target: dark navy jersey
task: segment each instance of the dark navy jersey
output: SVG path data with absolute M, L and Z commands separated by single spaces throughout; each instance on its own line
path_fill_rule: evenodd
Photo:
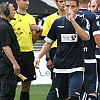
M 86 9 L 79 9 L 78 13 L 77 11 L 78 16 L 82 16 L 88 20 L 90 24 L 90 29 L 89 30 L 90 36 L 90 40 L 84 42 L 84 50 L 83 48 L 84 52 L 84 58 L 87 59 L 95 59 L 95 42 L 93 34 L 94 35 L 99 32 L 97 31 L 100 31 L 99 28 L 100 27 L 96 24 L 98 23 L 98 19 L 96 19 L 96 15 L 88 10 Z
M 53 64 L 54 62 L 54 68 L 61 69 L 67 69 L 67 68 L 69 69 L 79 67 L 83 67 L 83 42 L 81 38 L 79 37 L 74 28 L 71 22 L 64 16 L 65 17 L 62 17 L 58 19 L 56 19 L 52 25 L 50 30 L 47 36 L 47 39 L 45 39 L 47 42 L 54 41 L 57 39 L 57 47 L 56 54 Z M 75 20 L 85 31 L 88 31 L 87 27 L 86 29 L 87 24 L 85 19 L 81 17 L 77 16 Z
M 99 25 L 97 26 L 100 26 L 100 10 L 97 11 L 93 13 L 97 14 L 96 15 L 96 17 L 99 21 L 97 24 Z M 98 47 L 96 45 L 96 48 L 95 52 L 96 58 L 99 58 L 100 60 L 100 55 L 99 57 L 100 53 L 100 51 Z M 100 32 L 99 31 L 99 33 L 100 33 Z
M 99 22 L 100 20 L 99 16 L 100 18 L 100 10 L 93 12 L 97 15 L 95 16 L 98 16 Z

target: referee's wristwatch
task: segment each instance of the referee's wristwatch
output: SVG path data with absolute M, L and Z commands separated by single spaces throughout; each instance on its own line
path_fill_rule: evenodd
M 46 58 L 46 61 L 50 60 L 50 58 Z

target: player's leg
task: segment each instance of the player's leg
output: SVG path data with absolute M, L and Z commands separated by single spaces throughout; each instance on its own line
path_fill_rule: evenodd
M 54 75 L 54 73 L 52 73 L 53 75 L 52 81 L 52 85 L 51 86 L 48 94 L 46 98 L 46 100 L 58 100 L 57 97 L 57 93 L 55 88 L 56 82 Z
M 97 77 L 98 79 L 97 75 L 98 77 L 97 72 L 97 67 L 96 63 L 86 63 L 85 66 L 85 72 L 84 77 L 85 75 L 84 80 L 84 88 L 87 95 L 87 99 L 86 100 L 92 99 L 90 100 L 97 100 L 97 91 L 98 87 L 98 83 L 97 79 L 98 81 Z
M 69 89 L 68 100 L 80 100 L 80 95 L 82 87 L 83 82 L 83 78 L 84 72 L 80 71 L 82 72 L 77 72 L 79 71 L 71 73 L 68 75 L 69 85 Z
M 86 100 L 98 100 L 97 97 L 90 95 L 88 95 Z
M 98 100 L 100 100 L 100 58 L 97 58 L 97 65 L 98 77 L 99 84 L 98 91 Z
M 64 74 L 58 73 L 57 72 L 55 76 L 56 78 L 55 77 L 56 83 L 56 89 L 58 100 L 65 100 L 63 99 L 67 100 L 68 96 L 68 77 L 67 79 L 68 74 L 64 73 L 66 74 L 62 73 Z
M 59 100 L 61 99 L 57 99 L 57 93 L 55 87 L 55 76 L 54 78 L 55 72 L 54 74 L 52 69 L 51 74 L 52 84 L 50 88 L 49 93 L 47 95 L 46 100 Z M 53 63 L 53 59 L 56 51 L 56 48 L 51 48 L 49 51 L 50 58 Z

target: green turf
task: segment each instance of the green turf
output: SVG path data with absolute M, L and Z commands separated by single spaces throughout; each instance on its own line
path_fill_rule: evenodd
M 51 85 L 31 85 L 30 94 L 30 100 L 47 100 L 45 99 L 49 90 Z M 15 100 L 19 100 L 20 90 L 20 86 L 17 86 L 16 93 Z

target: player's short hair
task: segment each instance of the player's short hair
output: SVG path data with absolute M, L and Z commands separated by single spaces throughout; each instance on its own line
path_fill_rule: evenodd
M 58 2 L 58 0 L 55 1 Z M 65 1 L 66 0 L 64 0 L 64 1 Z
M 79 3 L 89 3 L 91 1 L 89 0 L 79 0 Z
M 79 0 L 64 0 L 67 1 L 76 1 L 78 7 L 79 5 Z

